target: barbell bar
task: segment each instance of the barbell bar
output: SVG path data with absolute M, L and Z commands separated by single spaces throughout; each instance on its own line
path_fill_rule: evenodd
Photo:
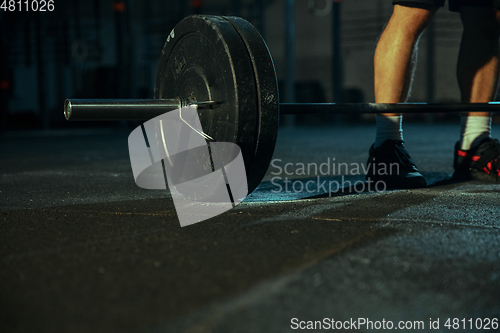
M 64 112 L 66 119 L 71 121 L 120 120 L 147 120 L 158 116 L 166 112 L 175 110 L 182 106 L 195 105 L 201 110 L 218 109 L 224 102 L 216 101 L 188 102 L 184 104 L 179 102 L 180 98 L 174 99 L 129 99 L 108 100 L 104 99 L 95 100 L 91 99 L 66 99 Z M 489 103 L 474 103 L 468 104 L 454 103 L 450 104 L 426 103 L 399 103 L 395 104 L 389 103 L 279 103 L 279 115 L 287 114 L 292 115 L 315 114 L 360 114 L 401 113 L 430 113 L 487 112 L 500 111 L 500 102 L 491 102 Z
M 135 100 L 104 100 L 70 99 L 65 101 L 64 114 L 67 120 L 147 120 L 187 105 L 197 105 L 200 122 L 204 133 L 217 141 L 235 143 L 240 147 L 245 165 L 249 193 L 255 189 L 264 177 L 271 161 L 277 137 L 279 114 L 306 114 L 329 113 L 339 114 L 441 112 L 463 112 L 500 111 L 500 102 L 469 104 L 437 104 L 415 103 L 382 104 L 378 103 L 279 103 L 276 74 L 273 62 L 266 44 L 257 30 L 247 20 L 237 17 L 194 15 L 181 20 L 169 34 L 162 50 L 158 65 L 153 99 Z

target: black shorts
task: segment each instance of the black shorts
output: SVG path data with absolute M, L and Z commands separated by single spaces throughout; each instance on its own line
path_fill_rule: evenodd
M 452 11 L 459 11 L 461 6 L 467 6 L 494 7 L 500 10 L 500 0 L 448 0 L 449 4 L 449 9 Z M 434 6 L 440 7 L 444 6 L 445 0 L 393 0 L 393 4 L 421 6 L 429 5 Z

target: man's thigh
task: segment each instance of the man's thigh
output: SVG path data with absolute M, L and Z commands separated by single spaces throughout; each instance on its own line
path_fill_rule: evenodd
M 493 7 L 494 3 L 499 6 L 500 2 L 499 1 L 489 0 L 449 0 L 449 7 L 451 11 L 455 11 L 459 12 L 461 6 L 465 6 L 486 7 Z
M 393 4 L 404 5 L 404 6 L 413 7 L 423 8 L 426 9 L 432 7 L 440 7 L 444 6 L 445 0 L 393 0 Z
M 494 6 L 494 7 L 500 10 L 500 0 L 449 0 L 449 10 L 459 12 L 461 6 L 467 6 L 490 7 Z M 393 0 L 393 4 L 405 5 L 405 6 L 426 8 L 434 6 L 435 7 L 440 7 L 444 6 L 445 0 Z

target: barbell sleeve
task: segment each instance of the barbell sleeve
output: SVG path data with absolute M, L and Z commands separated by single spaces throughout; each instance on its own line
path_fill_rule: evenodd
M 78 121 L 134 120 L 146 120 L 151 119 L 167 112 L 172 111 L 184 106 L 195 105 L 199 109 L 216 109 L 223 103 L 216 101 L 202 101 L 198 102 L 193 99 L 186 99 L 177 97 L 172 99 L 66 99 L 64 106 L 64 115 L 67 120 Z
M 102 120 L 144 120 L 153 118 L 163 113 L 177 109 L 181 107 L 183 102 L 182 98 L 175 98 L 173 99 L 132 99 L 128 100 L 112 99 L 66 99 L 64 107 L 64 114 L 66 119 L 72 121 L 76 120 L 80 121 L 91 120 L 97 121 Z

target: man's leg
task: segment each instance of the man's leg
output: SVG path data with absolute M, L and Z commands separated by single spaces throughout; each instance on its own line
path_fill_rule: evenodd
M 416 56 L 416 49 L 418 41 L 423 31 L 439 7 L 430 7 L 426 9 L 399 5 L 395 5 L 393 13 L 385 29 L 380 38 L 376 48 L 374 60 L 375 76 L 375 99 L 376 103 L 393 103 L 406 102 L 411 84 Z
M 410 90 L 416 57 L 417 43 L 423 31 L 439 7 L 434 6 L 416 7 L 405 6 L 396 4 L 391 17 L 378 43 L 375 53 L 374 61 L 375 75 L 375 102 L 380 103 L 397 103 L 406 101 Z M 377 175 L 377 171 L 366 175 L 372 180 L 383 180 L 391 187 L 418 187 L 425 186 L 425 180 L 414 165 L 403 144 L 402 118 L 401 114 L 383 114 L 377 116 L 377 133 L 375 142 L 370 151 L 369 163 L 400 164 L 400 169 L 398 175 Z
M 500 13 L 492 7 L 477 7 L 461 6 L 460 11 L 461 17 L 464 28 L 462 38 L 457 66 L 457 77 L 461 93 L 462 103 L 485 103 L 494 100 L 498 86 L 499 64 Z M 487 150 L 489 155 L 494 154 L 499 149 L 493 146 L 490 138 L 491 124 L 491 118 L 489 112 L 480 113 L 471 113 L 462 116 L 461 136 L 456 148 L 457 152 L 462 158 L 456 155 L 455 164 L 455 178 L 466 178 L 470 168 L 472 156 L 482 156 Z M 489 179 L 496 180 L 495 160 L 497 156 L 492 157 L 489 165 L 484 171 L 490 175 Z M 469 151 L 471 156 L 466 156 Z M 481 164 L 480 169 L 484 169 Z
M 462 6 L 460 13 L 464 28 L 462 38 L 457 66 L 457 76 L 460 89 L 462 102 L 467 103 L 484 103 L 492 101 L 495 97 L 498 85 L 499 65 L 499 24 L 497 20 L 498 12 L 491 7 L 470 7 Z M 480 129 L 473 131 L 464 136 L 465 133 L 462 133 L 461 141 L 462 149 L 467 150 L 478 145 L 481 140 L 489 136 L 490 113 L 470 113 L 468 117 L 479 117 L 476 119 L 469 119 L 469 122 L 476 123 L 488 123 L 488 126 L 483 125 L 480 127 L 488 128 L 488 133 L 481 133 Z M 464 117 L 465 126 L 467 123 L 467 116 Z M 473 137 L 477 133 L 477 138 Z
M 439 7 L 431 7 L 427 9 L 395 5 L 392 16 L 380 38 L 375 52 L 374 63 L 375 73 L 374 77 L 375 99 L 376 103 L 395 103 L 406 102 L 409 94 L 417 54 L 416 50 L 418 41 L 423 31 Z M 402 124 L 402 116 L 398 114 L 382 114 L 377 117 L 377 134 L 374 146 L 378 147 L 385 141 L 390 139 L 403 141 Z

